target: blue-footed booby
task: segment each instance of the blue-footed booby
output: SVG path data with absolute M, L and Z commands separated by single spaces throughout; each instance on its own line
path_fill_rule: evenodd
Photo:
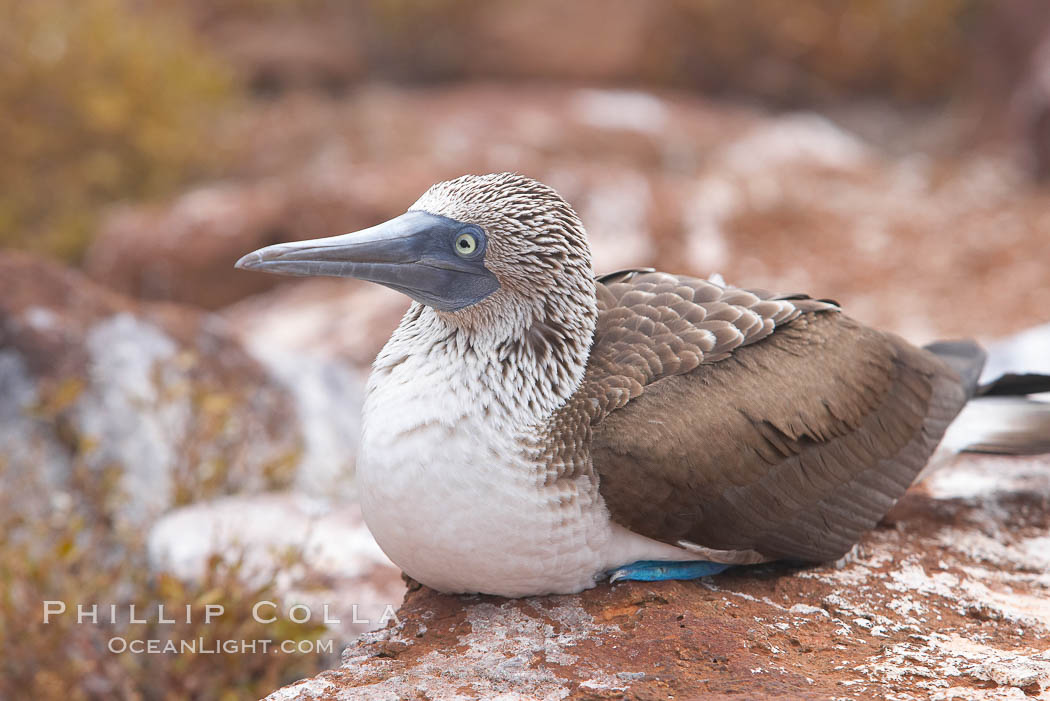
M 357 477 L 365 521 L 385 553 L 412 578 L 439 591 L 517 596 L 579 592 L 603 577 L 646 580 L 705 576 L 731 565 L 783 560 L 814 562 L 838 559 L 877 523 L 926 466 L 957 415 L 975 394 L 984 352 L 971 342 L 951 342 L 922 349 L 850 319 L 834 301 L 733 288 L 702 279 L 639 269 L 594 277 L 583 223 L 570 205 L 551 188 L 519 174 L 466 175 L 433 186 L 403 215 L 361 232 L 267 247 L 243 257 L 236 267 L 290 275 L 351 277 L 381 283 L 415 300 L 375 361 L 367 387 Z M 1018 424 L 1013 434 L 967 430 L 945 447 L 1033 448 L 1033 435 L 1050 441 L 1048 414 L 1012 404 L 1006 415 Z

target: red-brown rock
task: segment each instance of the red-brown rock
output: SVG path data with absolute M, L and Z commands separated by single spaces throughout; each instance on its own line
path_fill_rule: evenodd
M 303 446 L 292 394 L 249 354 L 216 316 L 170 305 L 139 303 L 104 289 L 78 273 L 23 254 L 1 252 L 0 277 L 5 282 L 0 298 L 0 428 L 5 492 L 46 490 L 20 503 L 31 512 L 48 510 L 56 494 L 106 488 L 106 475 L 115 469 L 120 476 L 113 502 L 124 504 L 120 512 L 140 523 L 175 504 L 234 491 L 255 491 L 291 484 Z
M 674 239 L 680 217 L 656 212 L 665 192 L 664 179 L 681 179 L 674 171 L 694 171 L 699 155 L 758 118 L 740 110 L 710 107 L 701 101 L 679 97 L 663 100 L 642 93 L 470 86 L 451 90 L 392 91 L 374 86 L 338 103 L 297 96 L 255 109 L 238 121 L 232 138 L 241 143 L 238 178 L 199 187 L 164 205 L 126 207 L 115 210 L 103 225 L 84 264 L 90 276 L 125 293 L 149 299 L 177 300 L 215 309 L 276 284 L 274 277 L 231 270 L 232 264 L 247 251 L 276 242 L 335 234 L 364 228 L 405 211 L 432 183 L 468 172 L 519 170 L 553 182 L 588 215 L 601 266 L 627 265 L 654 258 L 649 233 Z M 670 245 L 659 252 L 669 259 L 676 249 Z

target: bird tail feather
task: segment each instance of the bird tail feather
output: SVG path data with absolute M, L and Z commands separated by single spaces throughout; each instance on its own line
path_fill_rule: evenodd
M 958 373 L 967 392 L 971 399 L 950 425 L 940 444 L 946 452 L 972 452 L 1023 455 L 1050 453 L 1050 402 L 1035 400 L 1028 395 L 1050 392 L 1050 375 L 1034 374 L 1007 374 L 989 383 L 979 384 L 978 380 L 986 358 L 985 352 L 972 340 L 936 342 L 925 347 Z
M 942 441 L 943 446 L 956 452 L 971 452 L 1022 455 L 1032 455 L 1050 452 L 1050 402 L 1039 401 L 1022 396 L 993 396 L 972 398 L 950 425 Z

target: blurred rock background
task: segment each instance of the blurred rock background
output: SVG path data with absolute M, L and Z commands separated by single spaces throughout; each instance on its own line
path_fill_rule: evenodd
M 363 530 L 353 506 L 353 465 L 362 377 L 407 303 L 385 289 L 332 279 L 294 282 L 232 270 L 238 256 L 262 245 L 359 229 L 400 213 L 434 182 L 468 172 L 515 170 L 551 183 L 578 208 L 589 230 L 599 271 L 642 264 L 703 276 L 718 272 L 731 284 L 834 297 L 854 316 L 922 342 L 945 336 L 972 336 L 986 342 L 1050 320 L 1050 8 L 1038 0 L 835 1 L 625 0 L 534 1 L 407 0 L 0 0 L 0 526 L 0 698 L 195 697 L 253 698 L 333 661 L 323 655 L 114 655 L 104 649 L 110 636 L 344 639 L 365 627 L 254 623 L 246 603 L 261 598 L 374 606 L 399 602 L 403 585 Z M 156 606 L 228 602 L 227 628 L 135 630 L 126 619 L 104 626 L 40 623 L 43 599 Z

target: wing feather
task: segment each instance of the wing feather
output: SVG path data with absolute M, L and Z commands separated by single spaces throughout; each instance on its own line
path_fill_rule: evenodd
M 685 542 L 713 550 L 756 552 L 767 558 L 823 560 L 840 556 L 891 507 L 918 474 L 966 397 L 957 375 L 940 360 L 894 336 L 869 329 L 842 315 L 833 301 L 723 287 L 708 281 L 647 271 L 625 271 L 599 279 L 599 321 L 580 397 L 586 398 L 592 427 L 590 451 L 602 494 L 614 520 L 639 533 L 669 543 Z

